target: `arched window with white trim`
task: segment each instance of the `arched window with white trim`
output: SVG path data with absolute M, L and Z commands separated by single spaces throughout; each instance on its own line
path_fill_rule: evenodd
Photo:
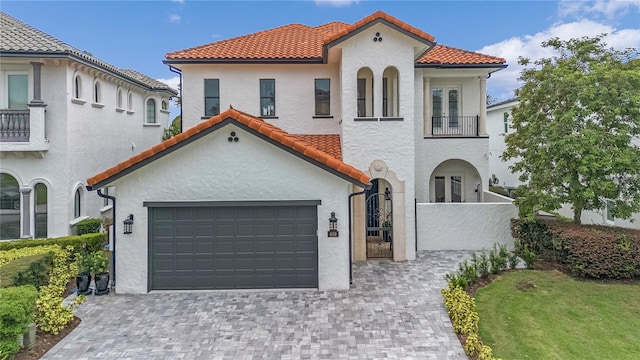
M 74 77 L 74 98 L 77 99 L 81 99 L 82 97 L 82 80 L 79 74 L 76 74 Z
M 148 99 L 146 103 L 146 123 L 153 124 L 157 123 L 156 122 L 156 103 L 155 99 Z
M 357 117 L 373 117 L 373 89 L 374 91 L 373 73 L 371 69 L 367 67 L 365 67 L 358 70 L 357 75 Z
M 47 186 L 43 183 L 37 183 L 34 187 L 34 223 L 35 221 L 34 236 L 36 238 L 47 238 L 48 218 L 48 191 Z
M 75 192 L 74 195 L 74 218 L 78 218 L 82 215 L 81 208 L 82 196 L 81 189 L 82 188 L 78 187 Z
M 399 117 L 399 73 L 396 67 L 390 66 L 385 69 L 383 73 L 382 84 L 382 117 Z
M 4 240 L 11 239 L 19 239 L 21 234 L 20 191 L 19 184 L 15 177 L 7 173 L 0 173 L 0 210 L 2 214 L 0 217 L 0 239 Z

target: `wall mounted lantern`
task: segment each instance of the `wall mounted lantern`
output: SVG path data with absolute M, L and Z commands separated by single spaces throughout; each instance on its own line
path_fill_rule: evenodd
M 338 219 L 335 216 L 335 212 L 332 212 L 330 217 L 329 220 L 330 227 L 328 233 L 328 237 L 338 237 L 339 233 L 337 229 L 337 223 Z
M 129 215 L 123 222 L 123 233 L 126 234 L 132 234 L 132 226 L 134 222 L 134 218 L 133 214 L 129 214 Z

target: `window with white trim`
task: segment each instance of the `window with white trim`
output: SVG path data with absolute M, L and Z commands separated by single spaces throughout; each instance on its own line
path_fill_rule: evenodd
M 102 97 L 101 90 L 101 86 L 100 82 L 96 79 L 94 82 L 93 91 L 93 99 L 94 103 L 101 103 L 101 95 Z
M 219 79 L 204 79 L 204 103 L 205 109 L 204 116 L 214 116 L 220 114 L 220 108 L 219 85 Z
M 260 79 L 260 116 L 276 116 L 276 110 L 275 79 Z
M 315 115 L 322 116 L 326 116 L 330 115 L 330 79 L 326 78 L 327 79 L 315 79 Z
M 156 103 L 155 99 L 148 99 L 146 103 L 146 123 L 153 124 L 157 123 L 156 122 Z
M 82 97 L 82 80 L 79 74 L 76 74 L 75 78 L 74 76 L 74 98 L 77 99 L 81 99 Z
M 47 186 L 43 183 L 37 183 L 34 187 L 34 222 L 35 220 L 34 237 L 37 238 L 47 238 L 48 216 L 47 205 L 48 207 L 48 191 Z
M 357 117 L 373 117 L 373 94 L 374 88 L 373 77 L 373 73 L 371 69 L 365 67 L 358 70 L 357 77 Z
M 121 109 L 123 108 L 123 104 L 122 89 L 120 88 L 117 89 L 116 107 L 117 109 Z
M 394 67 L 388 67 L 383 71 L 382 88 L 383 97 L 382 102 L 383 107 L 382 112 L 382 117 L 395 117 L 399 116 L 398 78 L 399 80 L 398 70 Z
M 127 101 L 127 109 L 129 112 L 133 111 L 133 96 L 131 91 L 128 92 Z
M 13 110 L 26 110 L 28 101 L 28 74 L 7 74 L 7 108 Z
M 81 215 L 81 189 L 77 188 L 74 195 L 74 218 L 79 218 Z

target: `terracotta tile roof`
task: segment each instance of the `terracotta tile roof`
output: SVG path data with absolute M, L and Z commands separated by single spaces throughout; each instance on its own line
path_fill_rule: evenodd
M 171 152 L 176 145 L 228 119 L 232 119 L 236 122 L 249 128 L 253 131 L 269 138 L 280 144 L 289 148 L 306 158 L 326 166 L 338 173 L 343 175 L 359 184 L 368 184 L 370 180 L 363 172 L 343 162 L 340 153 L 336 151 L 335 147 L 339 147 L 339 135 L 291 135 L 279 128 L 253 116 L 234 109 L 230 109 L 199 124 L 181 133 L 106 170 L 88 179 L 86 184 L 93 186 L 121 173 L 154 156 L 167 154 Z M 328 150 L 326 151 L 321 150 L 313 145 L 315 144 Z
M 238 37 L 166 54 L 167 62 L 186 60 L 232 61 L 237 60 L 251 61 L 268 60 L 320 60 L 323 56 L 323 47 L 327 44 L 343 37 L 378 19 L 382 19 L 418 37 L 431 42 L 435 40 L 433 36 L 419 29 L 409 25 L 381 11 L 378 11 L 351 25 L 340 22 L 334 22 L 314 27 L 298 24 L 293 24 Z M 416 63 L 425 64 L 505 64 L 504 59 L 441 45 L 436 45 Z
M 88 62 L 106 71 L 119 76 L 138 86 L 141 86 L 149 90 L 168 92 L 175 96 L 179 93 L 176 90 L 171 88 L 166 84 L 162 83 L 143 74 L 129 70 L 120 69 L 95 57 L 89 52 L 80 50 L 54 37 L 24 23 L 12 17 L 5 13 L 0 12 L 0 53 L 5 54 L 17 54 L 27 56 L 34 56 L 46 58 L 48 56 L 56 56 L 54 57 L 66 56 Z
M 324 38 L 324 43 L 328 43 L 338 39 L 377 19 L 383 19 L 413 34 L 430 42 L 432 42 L 436 39 L 431 35 L 419 29 L 405 23 L 400 20 L 381 11 L 376 11 L 376 12 L 358 21 L 350 26 Z
M 458 65 L 463 64 L 502 64 L 507 63 L 505 59 L 501 58 L 469 51 L 438 44 L 426 53 L 422 58 L 417 61 L 418 64 L 454 64 Z
M 299 140 L 301 140 L 318 149 L 319 150 L 323 151 L 337 159 L 342 160 L 341 145 L 340 139 L 340 135 L 335 134 L 327 135 L 310 135 L 306 134 L 300 135 L 296 134 L 292 136 Z

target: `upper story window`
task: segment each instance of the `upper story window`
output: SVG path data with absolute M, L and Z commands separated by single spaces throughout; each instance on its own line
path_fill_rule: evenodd
M 373 72 L 368 68 L 361 68 L 357 74 L 357 117 L 373 117 Z
M 74 98 L 79 99 L 83 98 L 82 97 L 82 81 L 79 75 L 76 75 L 74 78 Z
M 23 110 L 27 109 L 28 97 L 28 75 L 24 74 L 8 74 L 7 77 L 7 83 L 8 109 L 19 110 Z
M 220 112 L 219 84 L 219 79 L 204 79 L 204 90 L 205 116 L 214 116 L 219 114 Z
M 431 91 L 432 103 L 432 127 L 437 128 L 447 127 L 450 128 L 457 128 L 459 119 L 459 111 L 461 107 L 460 98 L 460 86 L 456 85 L 441 85 L 432 87 Z
M 276 106 L 275 97 L 275 79 L 260 79 L 260 116 L 276 116 L 276 111 L 275 104 Z
M 128 92 L 127 101 L 127 110 L 131 112 L 132 110 L 133 112 L 133 96 L 131 92 L 131 91 Z
M 315 79 L 315 115 L 330 115 L 330 79 Z
M 37 183 L 34 187 L 34 211 L 35 229 L 34 234 L 35 238 L 47 238 L 47 223 L 48 225 L 47 217 L 48 195 L 48 190 L 46 185 L 42 183 Z
M 153 99 L 148 99 L 146 105 L 146 123 L 156 123 L 156 101 Z
M 121 109 L 123 108 L 123 104 L 122 89 L 120 88 L 118 88 L 117 93 L 116 103 L 116 107 L 117 109 Z
M 398 70 L 392 66 L 383 71 L 382 88 L 382 117 L 395 117 L 399 116 L 398 77 Z
M 504 120 L 504 132 L 505 134 L 508 133 L 509 126 L 508 122 L 509 118 L 509 114 L 508 112 L 504 112 L 503 114 Z
M 99 81 L 95 79 L 94 83 L 93 96 L 94 94 L 93 99 L 94 103 L 101 103 L 101 95 L 102 97 L 101 90 L 101 86 Z
M 162 99 L 161 102 L 161 110 L 166 111 L 170 110 L 169 109 L 168 102 L 166 99 Z

